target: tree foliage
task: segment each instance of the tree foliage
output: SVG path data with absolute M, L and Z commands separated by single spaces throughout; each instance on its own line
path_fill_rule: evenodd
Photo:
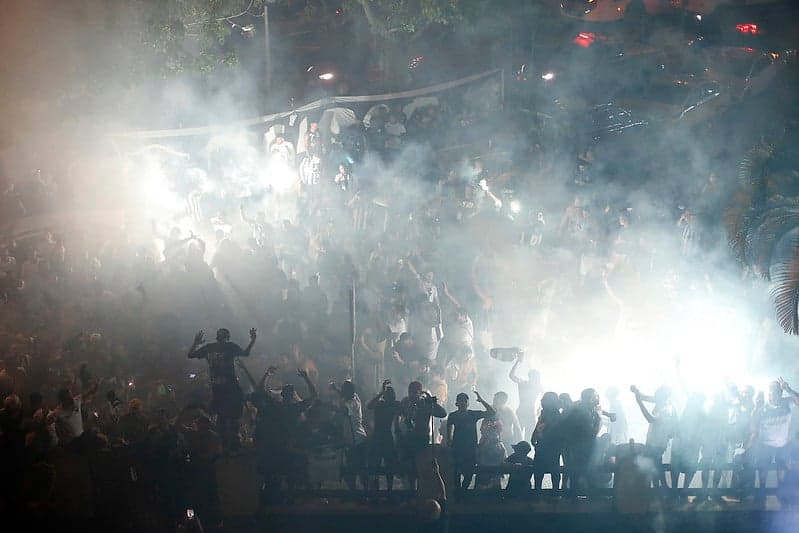
M 419 31 L 430 25 L 448 25 L 463 20 L 471 10 L 470 3 L 479 4 L 479 0 L 473 0 L 469 2 L 462 0 L 346 0 L 345 9 L 352 10 L 356 9 L 362 11 L 368 22 L 372 32 L 382 36 L 389 36 L 393 34 L 407 34 Z
M 141 74 L 155 72 L 161 75 L 190 71 L 209 72 L 222 65 L 230 65 L 236 62 L 235 49 L 228 44 L 233 31 L 242 32 L 248 20 L 261 14 L 264 0 L 115 0 L 106 4 L 107 8 L 105 29 L 109 36 L 115 36 L 119 45 L 115 51 L 124 62 L 131 73 Z

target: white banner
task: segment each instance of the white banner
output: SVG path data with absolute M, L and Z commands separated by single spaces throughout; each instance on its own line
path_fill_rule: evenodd
M 147 130 L 128 132 L 116 134 L 115 137 L 134 139 L 152 139 L 204 135 L 208 135 L 224 130 L 245 128 L 270 123 L 295 114 L 300 114 L 337 104 L 377 102 L 418 97 L 455 88 L 485 78 L 499 74 L 500 68 L 488 71 L 455 80 L 417 89 L 377 95 L 327 97 L 302 106 L 296 109 L 228 123 L 200 127 L 159 130 Z

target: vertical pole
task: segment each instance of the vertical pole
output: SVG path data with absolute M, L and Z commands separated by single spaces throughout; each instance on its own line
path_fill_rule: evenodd
M 356 371 L 355 352 L 356 326 L 355 303 L 356 296 L 355 291 L 355 280 L 353 275 L 351 280 L 351 284 L 349 298 L 350 331 L 351 343 L 351 369 L 353 382 L 355 382 L 355 369 Z
M 501 102 L 501 109 L 504 110 L 505 108 L 505 69 L 502 69 L 501 72 L 500 96 Z
M 264 79 L 265 83 L 265 89 L 267 92 L 271 91 L 272 81 L 272 65 L 269 20 L 269 2 L 268 0 L 264 2 L 264 51 L 265 57 L 264 56 L 265 77 Z

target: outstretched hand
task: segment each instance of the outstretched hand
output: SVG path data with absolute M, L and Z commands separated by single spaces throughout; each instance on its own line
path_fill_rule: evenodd
M 297 374 L 299 376 L 303 378 L 304 379 L 308 379 L 308 374 L 307 370 L 303 369 L 298 369 Z
M 194 340 L 194 344 L 197 345 L 203 344 L 205 342 L 204 337 L 204 330 L 201 330 L 195 335 Z
M 252 328 L 249 330 L 249 334 L 251 341 L 255 341 L 257 336 L 257 332 L 256 328 Z
M 636 396 L 640 395 L 640 392 L 637 386 L 633 385 L 630 387 L 630 391 L 636 395 Z

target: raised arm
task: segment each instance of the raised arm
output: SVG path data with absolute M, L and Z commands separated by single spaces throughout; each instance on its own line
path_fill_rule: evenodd
M 377 404 L 383 396 L 389 384 L 391 383 L 390 380 L 384 380 L 382 384 L 382 388 L 380 392 L 373 398 L 367 403 L 366 408 L 369 410 L 373 410 Z
M 315 387 L 309 377 L 307 371 L 303 369 L 299 369 L 297 373 L 305 382 L 310 394 L 310 398 L 313 402 L 317 399 L 318 395 Z
M 484 408 L 487 416 L 492 417 L 496 415 L 496 410 L 490 404 L 485 401 L 477 391 L 474 391 L 477 400 Z
M 195 358 L 195 354 L 198 347 L 204 343 L 204 330 L 200 330 L 195 336 L 192 344 L 189 349 L 187 356 L 189 358 Z
M 644 398 L 640 391 L 635 386 L 631 386 L 631 391 L 635 394 L 635 398 L 640 410 L 648 423 L 652 423 L 656 420 L 648 410 L 644 404 Z
M 459 300 L 455 296 L 451 294 L 446 283 L 442 281 L 441 286 L 441 291 L 447 299 L 456 309 L 462 307 Z
M 191 232 L 190 236 L 173 243 L 169 246 L 165 246 L 163 253 L 165 254 L 170 251 L 179 247 L 193 240 L 197 239 L 193 232 Z M 204 248 L 204 241 L 203 246 Z
M 516 360 L 512 366 L 509 372 L 509 379 L 516 384 L 519 385 L 526 383 L 526 381 L 518 377 L 516 373 L 518 367 L 521 362 L 523 357 L 523 353 L 520 353 Z
M 792 400 L 795 404 L 799 404 L 799 393 L 793 390 L 787 382 L 781 377 L 778 380 L 783 390 L 791 396 Z
M 257 335 L 257 331 L 254 327 L 249 330 L 250 339 L 249 343 L 243 352 L 243 356 L 249 356 L 254 345 L 256 340 Z

